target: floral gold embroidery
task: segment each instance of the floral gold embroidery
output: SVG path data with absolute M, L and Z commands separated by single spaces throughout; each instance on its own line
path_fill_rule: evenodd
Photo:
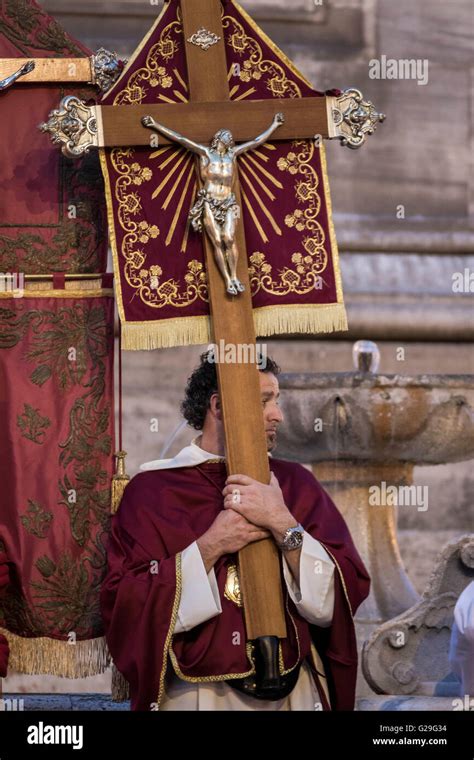
M 228 32 L 228 41 L 234 52 L 240 57 L 247 56 L 240 69 L 239 79 L 243 82 L 249 82 L 253 79 L 258 80 L 264 77 L 266 86 L 273 96 L 278 98 L 287 97 L 301 97 L 301 91 L 296 82 L 288 77 L 283 67 L 275 61 L 264 58 L 262 48 L 256 39 L 247 35 L 242 25 L 234 18 L 230 16 L 223 16 L 223 26 Z
M 34 408 L 29 404 L 25 403 L 23 413 L 17 416 L 17 425 L 20 430 L 23 437 L 32 441 L 35 443 L 40 444 L 44 442 L 46 435 L 46 430 L 51 424 L 49 417 L 43 417 L 39 414 L 39 410 Z
M 31 499 L 28 499 L 28 505 L 27 514 L 20 516 L 20 520 L 25 529 L 28 532 L 39 538 L 45 538 L 47 535 L 54 515 L 49 511 L 45 509 L 37 502 Z

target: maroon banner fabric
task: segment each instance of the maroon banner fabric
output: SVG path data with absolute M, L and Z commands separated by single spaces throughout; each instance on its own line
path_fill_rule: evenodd
M 0 92 L 2 118 L 0 122 L 0 139 L 2 147 L 2 170 L 0 180 L 0 272 L 20 271 L 26 274 L 59 272 L 105 272 L 107 261 L 107 231 L 103 182 L 97 155 L 92 154 L 79 160 L 66 159 L 57 146 L 51 144 L 50 135 L 39 132 L 38 125 L 47 120 L 50 111 L 57 108 L 62 97 L 73 94 L 87 101 L 97 98 L 97 89 L 90 87 L 63 88 L 56 84 L 14 84 L 11 88 Z M 56 21 L 31 0 L 0 0 L 0 57 L 40 58 L 45 57 L 86 57 L 92 52 L 64 32 Z
M 10 668 L 27 673 L 45 672 L 74 678 L 104 671 L 108 661 L 99 608 L 99 592 L 106 565 L 105 542 L 109 525 L 114 425 L 113 400 L 113 292 L 87 284 L 68 283 L 75 289 L 26 291 L 22 299 L 2 294 L 0 301 L 0 472 L 2 487 L 0 502 L 0 551 L 6 554 L 11 582 L 0 606 L 0 632 L 8 638 L 11 651 Z
M 101 150 L 107 197 L 109 222 L 117 284 L 118 307 L 123 329 L 123 348 L 137 349 L 207 342 L 211 339 L 208 296 L 202 235 L 191 228 L 188 215 L 196 196 L 195 158 L 191 153 L 173 145 L 153 149 L 134 147 Z M 309 141 L 272 141 L 238 159 L 250 280 L 257 335 L 328 332 L 347 329 L 336 243 L 332 222 L 324 149 Z M 314 89 L 236 3 L 229 1 L 222 5 L 230 100 L 316 97 L 323 94 Z M 177 0 L 171 0 L 119 79 L 100 102 L 106 105 L 126 105 L 187 102 L 189 98 L 184 39 Z

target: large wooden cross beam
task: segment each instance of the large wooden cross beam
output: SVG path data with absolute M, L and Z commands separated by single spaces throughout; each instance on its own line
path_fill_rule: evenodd
M 61 144 L 63 153 L 69 157 L 77 157 L 92 148 L 142 146 L 150 146 L 150 136 L 141 123 L 142 116 L 149 115 L 169 128 L 190 136 L 197 142 L 208 140 L 224 123 L 237 142 L 247 141 L 263 131 L 277 112 L 285 112 L 285 123 L 278 129 L 278 140 L 312 139 L 318 136 L 322 139 L 338 139 L 350 148 L 357 148 L 363 145 L 368 135 L 373 133 L 377 123 L 384 120 L 384 114 L 377 113 L 371 102 L 365 101 L 361 92 L 353 87 L 340 94 L 290 99 L 273 98 L 269 100 L 230 101 L 226 75 L 227 99 L 216 97 L 207 101 L 201 80 L 205 75 L 199 76 L 198 98 L 191 96 L 189 103 L 108 106 L 104 105 L 87 105 L 74 96 L 64 98 L 57 109 L 50 114 L 49 121 L 39 126 L 42 130 L 50 132 L 54 142 Z M 187 50 L 187 60 L 205 54 L 209 58 L 219 50 L 202 51 L 198 49 Z M 200 61 L 201 71 L 208 71 L 206 62 Z M 171 141 L 164 136 L 160 138 L 160 144 L 167 144 Z
M 63 145 L 63 151 L 70 156 L 79 155 L 92 147 L 150 145 L 150 133 L 141 125 L 143 115 L 150 115 L 157 121 L 197 142 L 209 142 L 213 134 L 222 127 L 230 128 L 236 141 L 248 141 L 267 128 L 276 113 L 283 112 L 285 121 L 276 134 L 277 139 L 287 140 L 320 137 L 325 138 L 338 137 L 353 148 L 359 146 L 382 118 L 357 90 L 348 91 L 341 96 L 309 97 L 298 99 L 274 99 L 243 102 L 230 102 L 220 0 L 180 0 L 181 5 L 189 87 L 189 103 L 133 106 L 87 106 L 74 98 L 66 98 L 41 129 L 52 133 L 54 141 Z M 254 364 L 238 363 L 217 363 L 218 383 L 223 413 L 228 474 L 244 473 L 266 484 L 271 479 L 263 420 L 258 369 Z M 273 541 L 268 539 L 248 546 L 239 553 L 239 570 L 248 638 L 252 640 L 268 636 L 284 638 L 286 634 L 279 552 Z M 216 264 L 210 239 L 203 236 L 214 342 L 238 345 L 256 343 L 251 301 L 244 225 L 241 221 L 237 227 L 237 243 L 239 251 L 238 277 L 247 288 L 238 296 L 228 296 Z M 214 45 L 199 44 L 197 32 L 203 28 L 213 36 Z M 237 182 L 234 191 L 240 204 L 240 189 Z M 170 141 L 160 137 L 161 144 Z
M 55 83 L 69 85 L 82 83 L 96 85 L 104 92 L 111 87 L 119 75 L 124 62 L 118 62 L 116 54 L 101 47 L 97 52 L 89 57 L 45 58 L 0 58 L 0 89 L 2 89 L 2 82 L 11 82 L 17 85 L 30 84 L 51 84 Z

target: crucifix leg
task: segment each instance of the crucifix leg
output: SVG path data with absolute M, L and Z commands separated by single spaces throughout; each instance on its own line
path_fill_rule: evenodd
M 214 251 L 214 256 L 218 267 L 221 274 L 224 279 L 228 293 L 235 296 L 238 292 L 231 276 L 224 251 L 224 243 L 221 230 L 213 215 L 209 205 L 206 201 L 204 204 L 204 223 L 205 229 L 212 243 Z
M 236 227 L 238 218 L 232 210 L 228 210 L 226 217 L 226 220 L 223 229 L 223 238 L 226 248 L 227 258 L 231 279 L 238 292 L 242 292 L 246 289 L 238 277 L 237 272 L 237 268 L 239 253 L 236 241 Z

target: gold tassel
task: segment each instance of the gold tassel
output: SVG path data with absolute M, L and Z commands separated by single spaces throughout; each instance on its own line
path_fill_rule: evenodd
M 125 459 L 127 452 L 123 451 L 119 451 L 114 454 L 116 458 L 116 472 L 112 479 L 111 502 L 111 512 L 116 513 L 119 507 L 125 489 L 130 479 L 125 470 Z
M 112 682 L 111 691 L 112 701 L 119 702 L 127 701 L 130 697 L 129 692 L 129 683 L 125 678 L 118 670 L 114 664 L 112 666 Z
M 106 672 L 111 663 L 111 659 L 105 637 L 77 641 L 73 644 L 68 641 L 53 639 L 46 637 L 27 638 L 16 635 L 5 629 L 0 628 L 0 632 L 7 638 L 10 648 L 9 669 L 19 673 L 35 675 L 45 674 L 74 679 L 97 675 Z

